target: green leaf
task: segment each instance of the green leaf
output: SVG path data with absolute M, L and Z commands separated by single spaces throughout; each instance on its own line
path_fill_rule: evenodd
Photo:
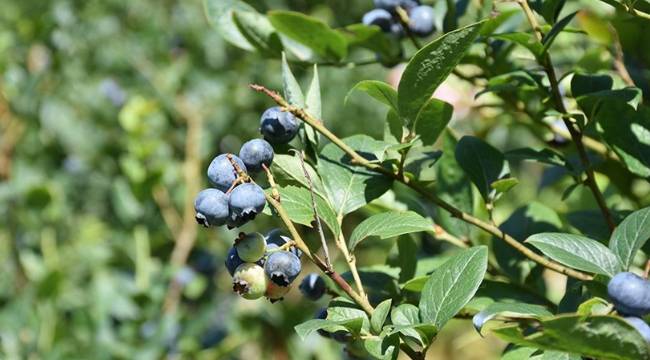
M 345 215 L 361 207 L 380 196 L 390 188 L 392 181 L 381 175 L 359 166 L 351 165 L 349 158 L 341 149 L 334 144 L 330 143 L 323 148 L 318 166 L 329 199 L 338 215 Z M 369 160 L 377 160 L 376 155 L 367 150 L 379 142 L 365 135 L 357 135 L 342 140 L 349 146 L 358 151 Z
M 520 94 L 524 95 L 528 92 L 539 92 L 542 88 L 537 80 L 529 72 L 521 70 L 520 70 L 498 75 L 490 78 L 485 89 L 477 93 L 474 98 L 477 98 L 484 94 L 492 92 L 499 94 L 499 93 Z
M 610 238 L 609 247 L 618 258 L 624 270 L 627 270 L 632 264 L 637 251 L 642 247 L 650 237 L 650 207 L 646 207 L 635 212 L 627 216 L 615 229 Z
M 283 154 L 275 154 L 273 160 L 271 167 L 271 170 L 282 185 L 282 179 L 287 179 L 294 183 L 298 183 L 307 188 L 309 187 L 309 182 L 305 174 L 299 157 Z M 305 162 L 304 166 L 308 173 L 314 190 L 318 195 L 325 196 L 325 191 L 321 179 L 313 168 L 309 163 Z
M 256 49 L 253 46 L 240 32 L 234 22 L 233 17 L 233 12 L 236 11 L 240 13 L 247 12 L 252 13 L 256 13 L 255 9 L 243 1 L 235 0 L 203 0 L 204 8 L 209 24 L 219 32 L 223 39 L 245 50 L 252 51 Z
M 545 351 L 542 356 L 540 360 L 581 360 L 581 357 L 579 355 L 567 353 L 568 352 L 552 351 Z
M 650 358 L 650 353 L 648 345 L 639 333 L 622 318 L 613 316 L 594 316 L 588 317 L 572 315 L 564 315 L 540 321 L 542 331 L 525 336 L 523 330 L 516 326 L 510 326 L 493 330 L 495 334 L 503 340 L 523 346 L 529 346 L 547 350 L 563 351 L 588 357 L 606 360 L 637 360 Z
M 512 319 L 539 319 L 546 316 L 550 316 L 553 314 L 543 306 L 523 303 L 503 303 L 497 302 L 491 304 L 475 315 L 472 320 L 475 329 L 480 335 L 483 325 L 497 316 Z
M 463 170 L 457 162 L 454 154 L 457 144 L 457 140 L 449 131 L 445 131 L 443 135 L 442 147 L 443 153 L 441 157 L 437 162 L 435 166 L 437 183 L 436 188 L 438 195 L 445 201 L 453 205 L 457 208 L 467 213 L 472 213 L 474 207 L 471 183 Z M 460 220 L 453 217 L 448 213 L 443 211 L 437 211 L 434 218 L 435 222 L 454 235 L 463 237 L 468 236 L 470 230 L 469 225 Z
M 423 145 L 433 145 L 436 141 L 451 119 L 453 112 L 453 106 L 447 102 L 433 98 L 430 98 L 424 105 L 419 112 L 413 125 L 413 129 L 415 134 L 419 135 Z
M 501 360 L 529 360 L 533 354 L 539 351 L 537 348 L 531 347 L 516 347 L 508 346 L 502 355 Z
M 631 106 L 625 103 L 618 101 L 608 101 L 602 104 L 597 112 L 595 117 L 602 130 L 601 135 L 607 143 L 622 160 L 626 167 L 632 172 L 638 175 L 646 178 L 650 177 L 650 109 L 641 106 L 637 111 Z
M 370 320 L 371 328 L 374 332 L 380 332 L 391 309 L 392 299 L 387 299 L 382 302 L 376 306 L 375 310 L 372 315 Z
M 298 325 L 294 329 L 303 342 L 307 336 L 316 331 L 321 329 L 329 332 L 344 331 L 348 331 L 354 334 L 358 334 L 362 326 L 363 320 L 362 318 L 353 318 L 355 319 L 339 320 L 337 321 L 325 319 L 313 319 Z
M 621 266 L 615 255 L 605 246 L 597 241 L 578 235 L 559 233 L 541 233 L 530 236 L 525 242 L 533 245 L 548 257 L 564 265 L 580 270 L 609 276 L 613 276 L 621 270 Z
M 508 177 L 510 170 L 503 154 L 498 150 L 482 140 L 472 136 L 464 136 L 458 143 L 455 154 L 457 162 L 463 169 L 469 178 L 477 187 L 486 202 L 491 202 L 495 199 L 496 191 L 492 188 L 492 184 L 497 181 Z
M 519 183 L 519 181 L 515 178 L 510 177 L 512 178 L 501 179 L 494 182 L 490 185 L 492 189 L 496 190 L 498 194 L 499 193 L 506 193 Z
M 611 89 L 613 85 L 613 80 L 611 76 L 603 74 L 589 74 L 575 73 L 572 78 L 571 83 L 571 92 L 574 98 L 596 92 L 612 90 Z
M 283 46 L 281 41 L 278 35 L 266 17 L 255 12 L 249 11 L 233 11 L 233 20 L 239 31 L 246 39 L 248 42 L 264 55 L 272 57 L 279 57 L 282 52 Z
M 292 105 L 294 105 L 303 108 L 305 107 L 305 100 L 301 88 L 291 70 L 289 65 L 287 61 L 286 55 L 284 52 L 282 55 L 282 69 L 283 91 L 285 99 Z
M 402 140 L 404 131 L 403 120 L 399 116 L 396 111 L 391 109 L 388 112 L 386 116 L 386 124 L 384 130 L 384 140 L 391 143 L 395 143 L 399 144 Z
M 322 112 L 321 97 L 320 84 L 317 65 L 314 63 L 312 80 L 306 95 L 305 104 L 307 112 L 318 119 L 322 119 Z M 320 134 L 313 129 L 310 125 L 305 124 L 305 129 L 308 140 L 317 148 L 319 143 Z
M 553 24 L 556 22 L 559 15 L 566 1 L 567 0 L 543 0 L 542 5 L 541 14 L 548 23 Z
M 400 115 L 413 121 L 417 115 L 436 89 L 447 77 L 459 62 L 477 37 L 483 23 L 476 23 L 448 33 L 431 42 L 416 53 L 407 65 L 401 79 L 398 89 L 398 105 Z
M 550 31 L 543 37 L 542 41 L 543 45 L 542 54 L 546 53 L 556 38 L 559 34 L 568 24 L 575 16 L 577 13 L 577 11 L 568 15 L 553 25 Z
M 392 332 L 398 332 L 406 336 L 414 339 L 418 342 L 420 346 L 427 347 L 437 333 L 438 329 L 432 324 L 427 324 L 421 322 L 418 308 L 414 305 L 410 304 L 402 304 L 391 311 L 391 321 L 393 325 Z
M 308 47 L 321 57 L 330 58 L 337 60 L 343 59 L 347 53 L 347 42 L 343 36 L 323 22 L 317 19 L 298 12 L 284 11 L 272 11 L 268 13 L 268 17 L 272 25 L 280 32 L 292 39 Z
M 617 106 L 616 103 L 626 103 L 631 106 L 634 110 L 637 110 L 639 104 L 642 102 L 643 96 L 641 89 L 633 87 L 627 87 L 622 89 L 597 91 L 576 98 L 579 106 L 589 119 L 593 119 L 597 118 L 599 110 L 608 109 L 612 107 L 616 108 L 621 106 Z
M 395 334 L 387 336 L 384 332 L 377 337 L 370 337 L 363 340 L 364 349 L 374 358 L 381 360 L 397 360 L 399 353 L 399 346 L 400 342 L 399 335 Z
M 422 291 L 419 305 L 420 313 L 423 322 L 432 323 L 440 330 L 446 322 L 454 317 L 473 297 L 483 280 L 487 267 L 488 250 L 484 245 L 465 250 L 454 256 L 434 271 L 427 281 Z
M 520 149 L 510 150 L 504 154 L 506 158 L 511 161 L 514 160 L 532 160 L 541 163 L 555 166 L 559 166 L 563 167 L 566 166 L 567 162 L 563 155 L 553 150 L 549 149 L 545 149 L 537 150 L 530 148 L 522 148 Z
M 348 42 L 350 47 L 361 47 L 375 52 L 379 60 L 391 62 L 399 62 L 402 58 L 402 47 L 399 39 L 389 34 L 383 33 L 377 26 L 368 26 L 361 24 L 352 24 L 338 31 L 345 37 Z
M 351 329 L 352 334 L 358 334 L 362 331 L 370 332 L 370 321 L 367 314 L 354 302 L 346 298 L 338 297 L 329 302 L 327 313 L 327 320 L 337 321 L 347 321 L 350 319 L 360 319 L 361 321 L 357 328 Z
M 374 215 L 366 219 L 357 226 L 352 233 L 349 240 L 349 247 L 352 252 L 360 242 L 366 238 L 372 236 L 377 236 L 383 239 L 395 237 L 404 234 L 432 230 L 433 224 L 431 221 L 412 211 L 407 211 L 403 212 L 387 212 Z
M 527 49 L 537 58 L 541 55 L 544 50 L 543 45 L 538 41 L 536 37 L 528 33 L 524 33 L 518 32 L 516 33 L 505 33 L 492 35 L 492 37 L 497 39 L 509 41 L 515 43 L 524 47 Z
M 308 226 L 311 226 L 314 216 L 311 199 L 311 195 L 308 189 L 292 186 L 283 187 L 278 189 L 282 200 L 282 204 L 292 221 Z M 340 230 L 336 216 L 330 205 L 324 199 L 315 194 L 315 201 L 319 216 L 329 228 L 333 235 L 338 236 Z
M 348 99 L 353 92 L 357 90 L 364 92 L 376 100 L 390 107 L 397 112 L 398 107 L 397 102 L 397 91 L 392 87 L 390 85 L 380 81 L 374 80 L 363 80 L 356 84 L 348 93 L 345 98 L 344 103 L 347 103 Z
M 542 232 L 551 232 L 558 231 L 562 226 L 562 221 L 556 212 L 552 209 L 539 202 L 531 202 L 530 204 L 521 207 L 515 210 L 499 227 L 501 230 L 517 239 L 524 239 L 534 234 Z M 509 245 L 497 238 L 493 238 L 492 249 L 496 260 L 502 271 L 516 283 L 523 284 L 531 274 L 536 264 L 531 261 Z

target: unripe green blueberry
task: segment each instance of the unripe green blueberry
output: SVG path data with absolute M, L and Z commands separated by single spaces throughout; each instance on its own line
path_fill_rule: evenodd
M 241 232 L 235 242 L 234 246 L 240 258 L 245 262 L 256 262 L 264 256 L 266 249 L 266 242 L 263 235 L 256 232 L 246 234 Z
M 268 283 L 267 278 L 262 267 L 253 263 L 245 263 L 237 267 L 233 276 L 233 291 L 246 299 L 253 300 L 264 296 Z

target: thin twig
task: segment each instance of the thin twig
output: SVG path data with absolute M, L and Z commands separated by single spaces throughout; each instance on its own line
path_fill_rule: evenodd
M 635 87 L 636 85 L 633 80 L 628 71 L 624 61 L 624 54 L 618 33 L 616 29 L 610 24 L 608 24 L 609 31 L 612 36 L 614 52 L 614 66 L 619 75 L 624 82 L 629 86 Z
M 613 231 L 616 225 L 612 215 L 607 206 L 605 199 L 596 182 L 594 172 L 590 161 L 582 141 L 582 133 L 571 120 L 563 101 L 558 82 L 550 55 L 546 52 L 543 58 L 538 60 L 540 64 L 544 69 L 550 82 L 551 92 L 555 109 L 561 113 L 568 116 L 563 116 L 563 120 L 570 133 L 572 139 L 576 146 L 580 160 L 587 176 L 585 183 L 590 189 L 610 230 Z M 536 18 L 529 5 L 527 0 L 517 0 L 524 12 L 539 42 L 542 42 L 543 36 Z
M 574 278 L 585 281 L 594 278 L 590 275 L 564 266 L 536 253 L 497 227 L 462 211 L 440 198 L 431 191 L 415 181 L 407 177 L 401 177 L 377 163 L 369 161 L 363 157 L 334 134 L 322 125 L 321 121 L 314 118 L 301 108 L 290 105 L 281 95 L 262 86 L 251 84 L 250 86 L 253 90 L 264 93 L 272 99 L 279 105 L 283 107 L 312 127 L 350 156 L 351 162 L 381 174 L 391 179 L 402 183 L 419 193 L 458 219 L 473 225 L 501 239 L 531 260 L 547 268 Z
M 162 185 L 156 185 L 152 191 L 153 198 L 159 208 L 164 221 L 174 238 L 178 237 L 182 224 L 182 219 L 176 208 L 173 205 L 168 191 L 166 187 Z
M 323 230 L 322 224 L 319 216 L 314 193 L 312 181 L 304 162 L 304 156 L 302 151 L 297 151 L 301 164 L 301 166 L 308 184 L 308 187 L 310 192 L 312 208 L 313 210 L 316 223 L 317 230 L 319 234 L 324 254 L 325 262 L 328 268 L 332 270 L 332 266 L 328 247 Z

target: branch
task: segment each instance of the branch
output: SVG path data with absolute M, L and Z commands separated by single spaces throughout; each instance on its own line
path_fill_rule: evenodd
M 200 136 L 203 123 L 203 115 L 201 114 L 188 104 L 186 99 L 179 99 L 175 105 L 178 112 L 183 115 L 187 123 L 187 129 L 185 145 L 185 158 L 183 166 L 184 172 L 184 181 L 186 186 L 182 219 L 182 223 L 177 235 L 174 248 L 171 255 L 171 264 L 174 271 L 185 265 L 188 257 L 194 245 L 197 235 L 197 228 L 194 217 L 194 195 L 200 191 L 201 182 L 200 169 Z M 173 277 L 168 288 L 164 301 L 163 308 L 166 313 L 173 313 L 176 309 L 181 295 L 182 285 Z
M 406 185 L 455 217 L 487 232 L 504 241 L 528 258 L 547 268 L 574 278 L 585 281 L 593 279 L 591 275 L 565 267 L 536 253 L 497 227 L 462 211 L 446 202 L 417 182 L 407 177 L 399 176 L 378 164 L 371 162 L 364 158 L 321 124 L 323 123 L 313 117 L 303 109 L 291 105 L 279 94 L 259 85 L 249 85 L 254 90 L 263 93 L 272 98 L 276 103 L 302 120 L 323 135 L 340 148 L 351 158 L 351 162 L 381 174 Z
M 613 231 L 616 225 L 606 203 L 605 199 L 596 182 L 593 169 L 582 141 L 582 134 L 578 128 L 572 123 L 569 117 L 563 115 L 563 120 L 570 133 L 572 139 L 576 146 L 582 166 L 584 167 L 587 178 L 584 182 L 591 190 L 605 220 L 610 230 Z M 551 93 L 553 100 L 555 109 L 563 114 L 568 114 L 567 110 L 563 102 L 558 82 L 550 55 L 546 52 L 543 59 L 539 59 L 539 63 L 544 69 L 548 77 L 551 88 Z M 542 42 L 543 36 L 536 18 L 529 5 L 527 0 L 517 0 L 524 12 L 538 40 Z

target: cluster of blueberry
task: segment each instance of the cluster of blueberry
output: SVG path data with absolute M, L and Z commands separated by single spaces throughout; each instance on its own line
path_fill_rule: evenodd
M 639 331 L 646 341 L 650 343 L 650 327 L 642 318 L 650 313 L 650 281 L 630 272 L 622 272 L 613 277 L 608 286 L 608 294 L 612 301 L 617 312 L 626 318 L 624 319 Z
M 398 7 L 404 10 L 408 16 L 408 21 L 405 21 L 408 26 L 408 31 L 416 36 L 425 37 L 433 33 L 435 29 L 434 22 L 434 10 L 432 7 L 420 4 L 418 0 L 374 0 L 375 9 L 368 12 L 363 16 L 362 21 L 366 26 L 375 25 L 381 28 L 383 32 L 392 34 L 398 37 L 404 36 L 404 30 L 398 11 Z
M 300 123 L 291 113 L 282 111 L 281 107 L 271 107 L 264 112 L 260 121 L 260 131 L 265 139 L 254 139 L 247 142 L 240 148 L 239 157 L 232 154 L 221 154 L 213 159 L 207 170 L 208 179 L 213 187 L 200 191 L 195 200 L 196 221 L 205 227 L 226 225 L 230 228 L 238 227 L 255 218 L 264 208 L 266 201 L 263 189 L 249 179 L 247 173 L 254 174 L 271 165 L 274 155 L 272 144 L 287 144 L 297 135 Z M 265 296 L 272 302 L 279 300 L 289 291 L 292 283 L 301 271 L 301 251 L 293 246 L 293 241 L 280 233 L 277 228 L 264 235 L 257 233 L 240 233 L 227 255 L 225 265 L 233 280 L 233 291 L 247 299 L 257 299 Z M 316 274 L 310 274 L 301 282 L 300 289 L 308 299 L 318 300 L 325 292 L 325 282 Z

